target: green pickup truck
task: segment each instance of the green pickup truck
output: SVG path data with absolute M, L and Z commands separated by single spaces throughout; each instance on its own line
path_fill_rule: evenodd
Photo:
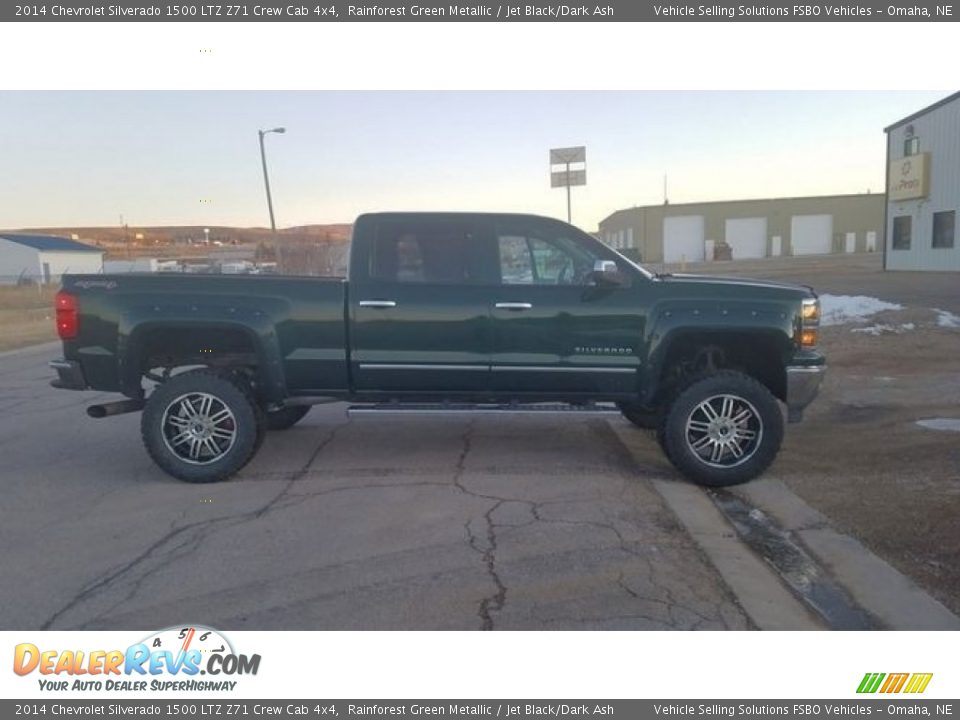
M 381 213 L 360 216 L 354 226 L 348 278 L 156 274 L 65 276 L 56 301 L 56 319 L 65 357 L 50 364 L 58 374 L 54 387 L 122 393 L 127 399 L 88 407 L 90 417 L 141 411 L 142 438 L 151 457 L 164 471 L 186 482 L 219 482 L 240 470 L 257 451 L 267 430 L 290 428 L 320 401 L 349 400 L 353 413 L 532 412 L 619 412 L 638 427 L 653 429 L 665 454 L 680 472 L 699 484 L 721 486 L 744 482 L 760 474 L 774 460 L 782 441 L 785 420 L 797 421 L 816 394 L 826 365 L 817 347 L 820 304 L 810 288 L 760 281 L 650 273 L 576 228 L 553 219 L 523 214 Z

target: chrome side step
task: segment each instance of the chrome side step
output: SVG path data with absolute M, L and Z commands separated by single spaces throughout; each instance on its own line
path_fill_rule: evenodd
M 472 404 L 468 403 L 411 403 L 387 402 L 385 403 L 355 404 L 348 406 L 347 411 L 350 416 L 379 415 L 426 415 L 479 414 L 496 415 L 505 414 L 569 414 L 620 415 L 619 411 L 614 403 L 590 403 L 579 405 L 560 403 L 507 403 L 503 404 L 487 403 Z

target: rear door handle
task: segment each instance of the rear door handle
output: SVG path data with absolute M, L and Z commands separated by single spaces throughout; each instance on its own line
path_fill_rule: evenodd
M 396 307 L 397 303 L 391 300 L 364 300 L 359 302 L 359 307 L 370 308 L 391 308 Z
M 494 306 L 498 309 L 515 310 L 517 311 L 530 309 L 534 306 L 530 303 L 524 302 L 497 302 Z

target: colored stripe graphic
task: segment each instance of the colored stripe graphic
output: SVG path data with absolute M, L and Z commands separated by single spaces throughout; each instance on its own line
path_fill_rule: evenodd
M 909 673 L 891 673 L 888 676 L 886 681 L 880 689 L 880 693 L 899 693 L 909 677 Z
M 875 693 L 885 675 L 882 673 L 871 673 L 867 672 L 856 691 L 858 693 Z
M 923 693 L 932 678 L 933 674 L 931 673 L 914 673 L 903 692 L 908 693 Z
M 888 675 L 883 673 L 871 673 L 867 672 L 855 692 L 862 694 L 879 693 L 923 693 L 933 677 L 933 673 L 892 673 Z

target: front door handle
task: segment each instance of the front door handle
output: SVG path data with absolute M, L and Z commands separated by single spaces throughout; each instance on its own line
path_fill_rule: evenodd
M 530 309 L 534 306 L 530 303 L 524 302 L 497 302 L 494 306 L 498 309 L 514 310 L 517 311 Z
M 368 308 L 380 308 L 380 309 L 396 307 L 397 303 L 391 300 L 364 300 L 359 302 L 359 307 Z

